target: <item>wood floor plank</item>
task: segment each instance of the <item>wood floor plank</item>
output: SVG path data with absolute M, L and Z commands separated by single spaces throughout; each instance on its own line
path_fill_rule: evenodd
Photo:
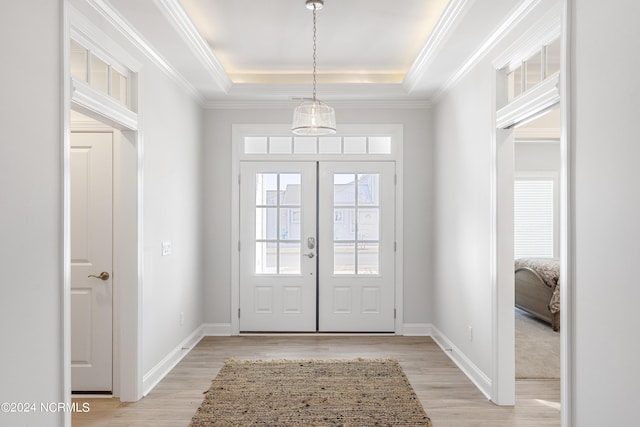
M 429 337 L 364 336 L 267 336 L 205 337 L 194 348 L 156 387 L 149 395 L 135 403 L 122 403 L 117 399 L 73 399 L 78 402 L 89 402 L 90 412 L 73 414 L 73 426 L 168 426 L 187 426 L 193 414 L 203 399 L 203 393 L 207 390 L 226 359 L 278 359 L 382 357 L 392 357 L 398 360 L 435 427 L 521 427 L 560 426 L 560 380 L 520 380 L 516 382 L 516 405 L 512 407 L 500 407 L 489 402 Z

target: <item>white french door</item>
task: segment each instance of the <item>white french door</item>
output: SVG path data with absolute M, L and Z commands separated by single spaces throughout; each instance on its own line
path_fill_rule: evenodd
M 319 239 L 321 251 L 319 255 L 319 331 L 393 332 L 395 328 L 394 312 L 395 306 L 395 255 L 394 251 L 395 197 L 395 165 L 391 162 L 321 162 L 319 166 Z
M 312 162 L 241 162 L 240 221 L 240 331 L 316 331 L 316 271 L 315 246 L 316 230 L 316 164 Z
M 240 331 L 254 331 L 393 332 L 395 328 L 395 255 L 394 251 L 395 197 L 395 162 L 303 162 L 241 162 L 240 213 Z

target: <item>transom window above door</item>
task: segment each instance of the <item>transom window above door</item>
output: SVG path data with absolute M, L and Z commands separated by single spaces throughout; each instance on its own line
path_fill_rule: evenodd
M 285 155 L 290 154 L 352 154 L 369 155 L 391 154 L 392 145 L 390 136 L 341 136 L 322 137 L 258 136 L 246 136 L 243 142 L 243 154 Z
M 130 102 L 129 78 L 130 70 L 104 55 L 100 55 L 91 48 L 87 48 L 78 42 L 72 39 L 70 42 L 70 71 L 71 77 L 79 81 L 86 83 L 91 87 L 109 96 L 124 105 L 129 106 Z

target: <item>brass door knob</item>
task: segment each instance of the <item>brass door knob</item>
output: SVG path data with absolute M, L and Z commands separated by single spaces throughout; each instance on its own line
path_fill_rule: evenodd
M 104 280 L 108 280 L 110 276 L 108 272 L 101 272 L 100 275 L 89 275 L 88 277 L 98 278 L 99 279 Z

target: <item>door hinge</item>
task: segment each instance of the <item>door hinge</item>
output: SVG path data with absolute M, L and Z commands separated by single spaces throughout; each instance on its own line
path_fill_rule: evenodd
M 241 182 L 241 176 L 239 173 L 238 178 L 238 183 L 240 186 Z
M 397 242 L 394 242 L 394 252 L 397 252 Z
M 396 319 L 396 310 L 394 307 L 394 319 Z
M 237 244 L 238 252 L 240 252 L 241 248 L 241 243 L 242 242 L 238 241 L 238 246 Z
M 240 312 L 241 314 L 240 308 L 238 308 L 238 318 L 240 318 Z
M 394 185 L 397 185 L 397 174 L 394 174 Z

